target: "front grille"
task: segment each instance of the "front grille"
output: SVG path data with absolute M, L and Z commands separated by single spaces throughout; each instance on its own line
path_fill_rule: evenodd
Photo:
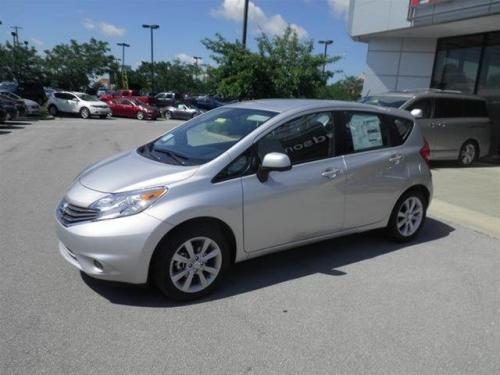
M 59 216 L 61 221 L 64 225 L 70 225 L 82 222 L 91 221 L 96 219 L 99 214 L 99 210 L 82 207 L 71 204 L 63 200 L 60 205 L 58 209 Z

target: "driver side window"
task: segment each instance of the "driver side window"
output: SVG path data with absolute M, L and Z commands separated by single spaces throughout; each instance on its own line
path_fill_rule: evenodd
M 299 117 L 284 124 L 272 131 L 260 140 L 257 145 L 257 151 L 260 161 L 267 153 L 274 152 L 278 152 L 287 154 L 291 161 L 292 165 L 333 157 L 335 154 L 334 123 L 334 116 L 333 112 L 321 112 Z

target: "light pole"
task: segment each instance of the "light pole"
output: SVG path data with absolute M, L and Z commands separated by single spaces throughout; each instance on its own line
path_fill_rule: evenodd
M 323 76 L 325 75 L 326 61 L 327 53 L 327 49 L 328 45 L 332 44 L 333 42 L 333 40 L 321 40 L 320 39 L 319 44 L 324 44 L 324 54 L 325 62 L 323 66 Z
M 120 43 L 117 43 L 117 45 L 122 47 L 122 57 L 121 62 L 122 62 L 121 67 L 122 75 L 123 73 L 125 62 L 125 49 L 126 47 L 130 47 L 130 45 L 124 42 Z
M 202 57 L 198 56 L 193 56 L 193 58 L 195 61 L 195 65 L 198 66 L 199 59 L 200 60 L 202 60 Z
M 153 30 L 158 29 L 160 26 L 156 24 L 149 25 L 147 24 L 143 24 L 142 27 L 144 28 L 148 28 L 150 29 L 151 47 L 151 89 L 153 93 L 154 91 L 154 57 Z
M 15 43 L 19 44 L 19 29 L 22 29 L 22 27 L 16 25 L 14 26 L 10 26 L 12 27 L 10 28 L 15 30 L 11 35 L 15 36 Z
M 247 32 L 248 16 L 248 12 L 249 0 L 245 0 L 244 9 L 243 27 L 242 38 L 242 44 L 245 49 L 246 47 Z

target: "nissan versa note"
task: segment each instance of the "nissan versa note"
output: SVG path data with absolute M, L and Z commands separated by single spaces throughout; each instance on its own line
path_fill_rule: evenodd
M 429 149 L 412 116 L 404 111 L 346 102 L 310 100 L 283 100 L 275 99 L 230 104 L 205 113 L 173 129 L 154 141 L 91 166 L 81 172 L 56 209 L 60 253 L 69 262 L 90 276 L 101 279 L 141 284 L 151 281 L 168 297 L 180 300 L 197 299 L 213 290 L 233 263 L 265 254 L 346 234 L 382 228 L 397 241 L 410 241 L 422 228 L 432 193 L 431 173 L 428 167 Z

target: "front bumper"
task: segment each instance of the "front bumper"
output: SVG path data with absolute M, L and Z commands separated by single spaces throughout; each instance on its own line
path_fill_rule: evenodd
M 99 279 L 137 284 L 147 283 L 150 259 L 157 245 L 164 235 L 171 229 L 170 225 L 150 216 L 143 212 L 139 214 L 127 217 L 107 220 L 80 223 L 69 226 L 63 225 L 56 212 L 57 224 L 57 234 L 59 241 L 59 250 L 62 256 L 70 263 L 88 275 Z
M 110 108 L 100 108 L 90 107 L 90 111 L 91 115 L 107 115 L 112 113 Z

